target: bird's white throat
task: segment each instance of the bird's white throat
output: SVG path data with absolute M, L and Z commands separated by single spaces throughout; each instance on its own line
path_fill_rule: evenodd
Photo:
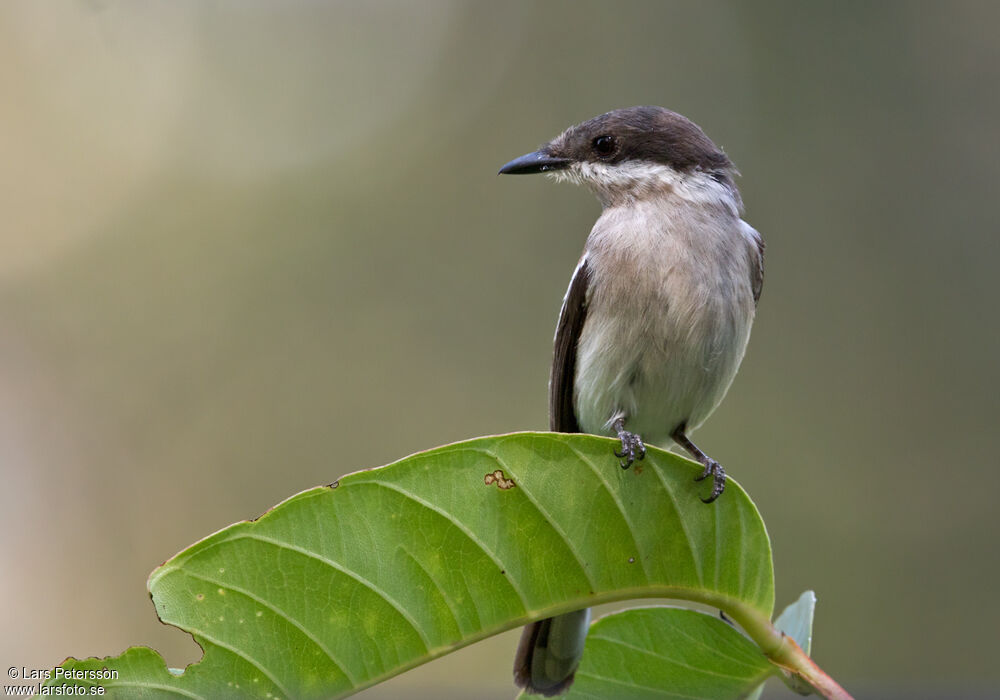
M 697 169 L 687 172 L 681 172 L 668 165 L 643 161 L 626 161 L 614 164 L 593 162 L 577 162 L 564 169 L 545 173 L 556 181 L 585 185 L 592 190 L 604 207 L 613 206 L 644 198 L 670 193 L 692 203 L 723 206 L 737 216 L 742 210 L 742 202 L 737 190 L 711 173 Z

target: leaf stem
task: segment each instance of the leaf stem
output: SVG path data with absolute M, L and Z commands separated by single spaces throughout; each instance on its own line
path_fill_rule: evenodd
M 852 696 L 824 671 L 807 655 L 793 638 L 780 631 L 767 619 L 758 612 L 742 605 L 738 605 L 727 612 L 747 633 L 761 649 L 770 661 L 787 673 L 803 681 L 818 694 L 829 700 L 853 700 Z

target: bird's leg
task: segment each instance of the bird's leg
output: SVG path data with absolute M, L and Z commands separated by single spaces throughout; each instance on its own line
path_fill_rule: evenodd
M 625 417 L 619 417 L 613 421 L 612 426 L 616 432 L 622 445 L 621 451 L 614 451 L 615 456 L 621 459 L 620 466 L 624 469 L 628 469 L 636 459 L 642 460 L 646 454 L 646 448 L 640 436 L 639 435 L 628 431 L 624 429 Z
M 709 498 L 702 498 L 703 502 L 710 503 L 717 499 L 722 494 L 725 487 L 726 478 L 725 471 L 719 463 L 709 457 L 692 442 L 685 434 L 686 425 L 682 424 L 672 433 L 672 438 L 704 467 L 703 473 L 694 480 L 700 481 L 711 475 L 713 479 L 713 486 Z

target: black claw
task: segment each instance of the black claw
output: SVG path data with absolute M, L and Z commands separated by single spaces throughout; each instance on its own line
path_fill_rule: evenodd
M 709 459 L 704 465 L 703 473 L 699 476 L 695 477 L 695 481 L 701 481 L 714 473 L 716 469 L 722 467 L 718 463 L 713 460 Z
M 617 435 L 621 441 L 622 447 L 621 451 L 615 450 L 614 455 L 623 461 L 619 462 L 622 469 L 628 469 L 637 459 L 642 460 L 646 454 L 646 448 L 640 436 L 625 430 L 620 430 Z
M 710 497 L 700 499 L 707 504 L 714 502 L 724 491 L 726 480 L 726 476 L 725 471 L 719 463 L 713 460 L 708 460 L 701 475 L 695 478 L 696 481 L 701 481 L 709 476 L 713 476 L 713 485 Z

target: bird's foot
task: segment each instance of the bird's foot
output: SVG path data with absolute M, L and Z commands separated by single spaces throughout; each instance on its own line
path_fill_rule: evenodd
M 621 459 L 620 465 L 622 469 L 627 469 L 633 464 L 636 459 L 641 460 L 646 456 L 646 448 L 640 436 L 622 428 L 618 428 L 617 433 L 622 445 L 621 451 L 614 451 L 615 456 Z
M 709 497 L 700 499 L 706 504 L 711 503 L 717 499 L 724 491 L 726 480 L 726 476 L 725 471 L 719 463 L 707 457 L 704 463 L 704 471 L 700 476 L 695 477 L 695 481 L 702 481 L 711 475 L 713 478 L 713 484 L 711 493 Z

